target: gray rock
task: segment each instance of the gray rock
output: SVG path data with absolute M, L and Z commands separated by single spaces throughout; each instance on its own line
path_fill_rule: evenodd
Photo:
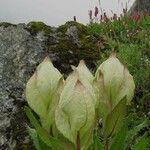
M 129 11 L 129 14 L 133 14 L 139 12 L 146 12 L 150 13 L 150 0 L 135 0 L 135 1 Z
M 3 150 L 25 150 L 23 149 L 33 150 L 32 144 L 29 136 L 26 129 L 27 123 L 28 122 L 24 111 L 24 106 L 26 105 L 24 89 L 27 81 L 33 73 L 38 65 L 46 56 L 50 57 L 56 67 L 63 73 L 70 73 L 71 69 L 70 65 L 77 65 L 80 59 L 86 55 L 88 49 L 90 51 L 89 47 L 86 47 L 86 44 L 82 44 L 83 46 L 81 47 L 79 36 L 79 32 L 78 28 L 74 25 L 68 28 L 64 33 L 59 30 L 58 32 L 56 28 L 52 28 L 52 32 L 47 32 L 46 35 L 40 27 L 40 31 L 34 30 L 29 29 L 29 26 L 24 24 L 13 25 L 8 23 L 0 23 L 0 149 Z M 96 45 L 96 40 L 93 40 L 93 38 L 85 37 L 85 41 L 91 44 L 95 51 L 93 51 L 92 59 L 88 55 L 87 60 L 91 62 L 94 58 L 98 56 L 95 45 Z M 79 46 L 83 50 L 85 49 L 86 51 L 81 53 L 81 58 L 80 55 L 80 51 Z M 69 43 L 68 45 L 65 44 L 63 45 L 64 42 Z M 33 31 L 37 31 L 35 35 Z
M 66 35 L 70 36 L 69 37 L 73 39 L 74 45 L 75 43 L 78 47 L 79 49 L 81 46 L 81 45 L 78 35 L 79 35 L 78 31 L 79 32 L 77 27 L 75 26 L 71 26 L 71 27 L 67 29 Z
M 29 142 L 29 138 L 25 127 L 26 125 L 26 118 L 23 110 L 25 103 L 24 99 L 25 99 L 24 91 L 26 82 L 36 67 L 47 55 L 45 48 L 45 43 L 46 37 L 42 33 L 38 33 L 35 37 L 30 34 L 25 28 L 25 25 L 21 24 L 15 27 L 13 26 L 6 27 L 2 26 L 0 28 L 0 84 L 0 123 L 0 149 L 9 149 L 11 150 L 17 147 L 15 146 L 21 144 L 21 146 L 25 145 Z M 22 149 L 24 148 L 19 147 Z

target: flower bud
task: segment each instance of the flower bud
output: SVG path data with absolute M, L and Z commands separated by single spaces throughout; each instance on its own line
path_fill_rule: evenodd
M 132 99 L 134 95 L 134 91 L 135 87 L 134 81 L 132 76 L 124 65 L 120 63 L 120 62 L 116 57 L 114 54 L 111 57 L 101 64 L 97 70 L 94 82 L 94 84 L 98 98 L 100 103 L 99 106 L 104 108 L 98 108 L 102 110 L 100 110 L 101 115 L 104 117 L 109 113 L 107 112 L 111 112 L 114 107 L 118 104 L 118 102 L 126 96 L 127 100 L 127 104 L 129 104 Z
M 57 100 L 56 99 L 56 89 L 58 89 L 58 86 L 60 82 L 63 82 L 62 76 L 60 72 L 54 67 L 49 58 L 45 58 L 45 60 L 38 66 L 36 71 L 33 75 L 29 80 L 26 86 L 26 95 L 27 101 L 30 107 L 37 113 L 41 120 L 42 124 L 45 124 L 44 120 L 48 119 L 47 116 L 48 115 L 49 115 L 51 109 L 55 109 L 53 107 L 53 103 L 55 103 L 53 99 Z M 49 126 L 51 121 L 49 120 L 47 120 L 46 126 Z M 46 127 L 48 131 L 50 127 Z
M 67 79 L 63 90 L 61 94 L 59 103 L 55 113 L 55 117 L 56 125 L 58 129 L 64 136 L 65 137 L 73 143 L 76 144 L 77 134 L 79 134 L 81 142 L 81 147 L 83 147 L 88 144 L 90 144 L 90 142 L 88 143 L 89 138 L 92 133 L 91 131 L 94 123 L 95 117 L 95 111 L 94 102 L 93 104 L 95 97 L 94 98 L 92 94 L 89 94 L 93 91 L 89 91 L 89 89 L 79 77 L 77 70 L 75 70 Z M 92 140 L 92 136 L 90 139 Z

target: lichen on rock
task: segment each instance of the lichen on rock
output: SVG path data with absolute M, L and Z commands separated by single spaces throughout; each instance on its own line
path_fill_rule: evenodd
M 17 25 L 6 22 L 1 22 L 0 25 L 0 27 L 2 27 L 6 28 L 10 26 L 16 27 Z
M 33 34 L 35 34 L 42 31 L 46 34 L 48 34 L 52 33 L 52 28 L 44 23 L 39 21 L 38 22 L 32 21 L 33 22 L 29 22 L 27 25 L 28 30 Z

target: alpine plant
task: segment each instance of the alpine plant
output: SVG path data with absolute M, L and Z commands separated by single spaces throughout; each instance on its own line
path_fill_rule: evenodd
M 86 150 L 90 148 L 93 143 L 94 132 L 97 127 L 97 121 L 102 120 L 103 128 L 103 133 L 105 140 L 110 137 L 114 135 L 122 126 L 125 113 L 126 105 L 129 105 L 132 99 L 133 99 L 135 86 L 133 78 L 126 67 L 119 61 L 115 54 L 113 54 L 97 68 L 95 75 L 94 76 L 86 66 L 83 60 L 80 61 L 78 67 L 72 66 L 72 72 L 65 81 L 62 74 L 55 68 L 49 58 L 45 58 L 43 62 L 38 66 L 35 72 L 32 76 L 27 83 L 26 88 L 26 97 L 28 104 L 32 110 L 37 116 L 36 118 L 40 123 L 41 128 L 49 135 L 49 142 L 52 143 L 54 142 L 50 141 L 54 138 L 58 145 L 62 145 L 60 149 L 68 150 Z M 37 133 L 37 140 L 42 140 L 44 144 L 47 144 L 39 132 L 35 130 Z M 52 145 L 48 144 L 49 149 L 57 150 L 59 148 Z

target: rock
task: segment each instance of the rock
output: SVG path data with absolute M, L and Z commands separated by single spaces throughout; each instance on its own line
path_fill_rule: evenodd
M 42 31 L 46 34 L 49 34 L 53 32 L 53 31 L 52 27 L 51 27 L 47 25 L 42 22 L 38 21 L 40 22 L 38 22 L 32 21 L 34 22 L 29 22 L 27 25 L 27 29 L 29 30 L 31 34 L 37 34 L 37 33 Z
M 79 60 L 83 59 L 85 60 L 88 67 L 90 68 L 94 68 L 95 66 L 94 61 L 98 59 L 99 59 L 100 51 L 98 42 L 101 41 L 100 37 L 97 37 L 89 33 L 87 26 L 85 26 L 76 22 L 71 21 L 61 26 L 57 29 L 57 33 L 60 34 L 57 36 L 59 42 L 53 47 L 52 51 L 58 52 L 59 57 L 60 57 L 63 63 L 67 67 L 62 69 L 66 72 L 64 73 L 69 73 L 71 69 L 70 67 L 70 63 L 73 62 L 71 65 L 77 65 Z M 106 43 L 105 45 L 105 49 L 107 49 Z
M 71 27 L 67 29 L 66 35 L 67 35 L 71 38 L 72 38 L 74 45 L 75 43 L 78 47 L 79 49 L 81 46 L 81 44 L 79 40 L 78 33 L 78 28 L 75 26 L 71 26 Z
M 68 74 L 71 70 L 70 65 L 77 65 L 80 59 L 85 59 L 87 64 L 92 68 L 95 68 L 94 62 L 98 57 L 99 53 L 99 49 L 97 46 L 99 39 L 89 34 L 86 27 L 76 22 L 69 22 L 64 25 L 57 28 L 53 28 L 42 23 L 37 22 L 33 22 L 28 24 L 23 24 L 13 25 L 9 23 L 0 23 L 0 88 L 0 150 L 10 150 L 14 149 L 17 150 L 22 149 L 20 150 L 28 149 L 26 150 L 34 149 L 27 131 L 26 128 L 28 120 L 27 119 L 24 110 L 24 106 L 27 105 L 25 100 L 25 96 L 24 92 L 27 81 L 33 73 L 38 65 L 46 56 L 50 57 L 56 67 L 64 74 Z
M 20 147 L 22 150 L 29 142 L 29 137 L 25 128 L 26 124 L 26 118 L 24 112 L 25 99 L 24 92 L 26 82 L 30 76 L 33 72 L 39 62 L 47 55 L 44 50 L 44 46 L 43 37 L 40 35 L 33 37 L 25 28 L 24 30 L 24 25 L 18 25 L 16 26 L 0 27 L 0 72 L 0 84 L 1 82 L 0 89 L 0 115 L 1 113 L 0 122 L 0 149 L 9 149 L 11 150 L 17 148 L 15 147 Z
M 135 1 L 129 11 L 129 14 L 133 14 L 138 12 L 142 13 L 140 12 L 146 12 L 150 13 L 150 0 L 135 0 Z

